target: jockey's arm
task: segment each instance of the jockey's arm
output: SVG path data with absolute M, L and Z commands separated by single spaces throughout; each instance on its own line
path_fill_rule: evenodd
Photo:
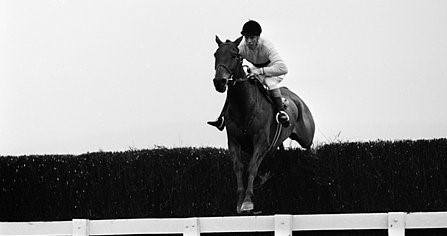
M 274 47 L 270 47 L 268 52 L 269 56 L 270 64 L 262 69 L 266 77 L 267 76 L 277 76 L 284 75 L 288 73 L 288 69 L 284 62 L 281 58 L 278 53 L 275 49 Z

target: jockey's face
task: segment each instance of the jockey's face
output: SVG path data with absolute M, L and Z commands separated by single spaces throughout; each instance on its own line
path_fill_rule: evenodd
M 244 37 L 246 44 L 250 50 L 254 50 L 258 44 L 259 36 L 257 36 L 245 35 Z

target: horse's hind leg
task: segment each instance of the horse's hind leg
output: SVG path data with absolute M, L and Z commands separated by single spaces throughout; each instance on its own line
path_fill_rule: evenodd
M 239 213 L 241 213 L 241 206 L 244 199 L 244 195 L 245 191 L 243 183 L 243 172 L 244 168 L 243 163 L 241 159 L 241 147 L 238 143 L 234 142 L 229 142 L 229 149 L 230 153 L 233 158 L 233 168 L 236 176 L 237 184 L 237 196 L 238 194 L 237 211 Z
M 303 148 L 308 149 L 310 148 L 313 142 L 314 135 L 315 131 L 315 124 L 311 113 L 309 109 L 305 103 L 295 94 L 289 91 L 289 97 L 295 104 L 298 109 L 299 114 L 297 118 L 295 127 L 290 136 L 291 139 L 297 141 Z
M 285 149 L 284 145 L 282 142 L 278 147 L 278 148 L 280 151 L 284 151 Z
M 307 138 L 309 139 L 301 138 L 297 133 L 293 132 L 289 137 L 291 139 L 297 142 L 301 145 L 301 147 L 307 150 L 309 150 L 311 147 L 312 143 L 312 139 Z

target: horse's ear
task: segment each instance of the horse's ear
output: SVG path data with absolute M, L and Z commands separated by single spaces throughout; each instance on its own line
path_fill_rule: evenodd
M 234 41 L 234 45 L 235 44 L 238 46 L 242 40 L 243 38 L 243 36 L 240 37 Z
M 223 43 L 216 34 L 216 42 L 218 45 L 219 46 Z

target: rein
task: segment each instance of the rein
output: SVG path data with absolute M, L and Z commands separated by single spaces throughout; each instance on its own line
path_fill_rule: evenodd
M 226 71 L 230 73 L 230 77 L 228 79 L 224 78 L 220 78 L 226 81 L 225 85 L 232 85 L 232 86 L 236 85 L 236 83 L 240 82 L 244 82 L 249 80 L 256 79 L 260 82 L 261 82 L 257 76 L 244 76 L 237 78 L 236 79 L 234 75 L 235 73 L 231 70 L 224 64 L 218 64 L 216 67 L 216 71 L 219 67 L 223 67 Z M 237 57 L 240 57 L 240 66 L 243 68 L 247 68 L 249 71 L 250 67 L 246 65 L 242 65 L 242 59 L 240 55 Z M 245 71 L 244 72 L 245 74 Z
M 229 80 L 229 82 L 233 82 L 233 86 L 234 85 L 239 82 L 243 82 L 253 79 L 257 79 L 257 77 L 255 76 L 246 76 L 239 78 L 234 78 L 233 74 L 232 72 Z M 240 65 L 244 68 L 245 67 L 249 69 L 249 66 L 245 65 Z

